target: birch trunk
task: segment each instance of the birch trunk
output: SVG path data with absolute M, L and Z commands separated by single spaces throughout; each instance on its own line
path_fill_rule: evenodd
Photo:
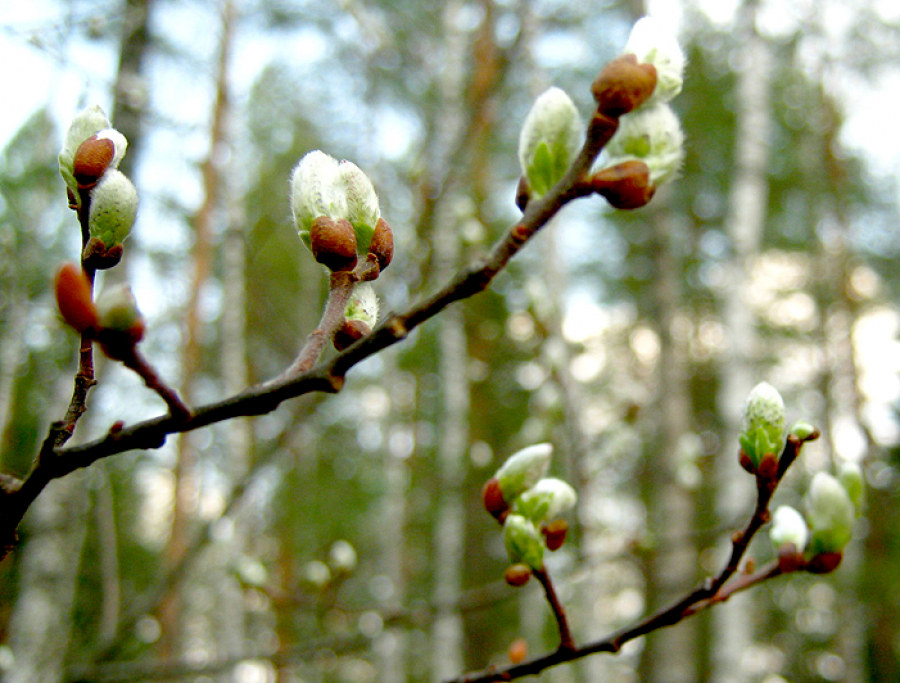
M 733 246 L 728 281 L 722 304 L 728 350 L 723 364 L 720 406 L 724 428 L 724 452 L 718 461 L 716 489 L 717 493 L 717 514 L 727 529 L 752 506 L 753 488 L 738 463 L 736 437 L 740 430 L 743 406 L 750 391 L 760 378 L 756 377 L 757 345 L 756 321 L 750 305 L 752 264 L 759 251 L 766 214 L 768 191 L 766 170 L 769 158 L 768 137 L 771 119 L 769 89 L 771 57 L 767 43 L 755 30 L 757 2 L 750 0 L 745 2 L 739 13 L 737 31 L 742 36 L 737 91 L 737 119 L 735 168 L 725 230 Z M 753 606 L 751 596 L 740 595 L 715 609 L 712 650 L 712 680 L 716 683 L 739 683 L 748 680 L 746 667 L 741 666 L 741 658 L 752 641 Z M 722 539 L 723 548 L 729 540 Z
M 469 400 L 466 373 L 467 350 L 461 307 L 447 309 L 440 322 L 438 371 L 442 388 L 438 429 L 440 434 L 437 450 L 437 462 L 439 487 L 433 545 L 434 553 L 434 601 L 437 606 L 432 629 L 432 681 L 450 679 L 464 669 L 462 617 L 458 610 L 464 542 L 464 511 L 461 488 L 464 455 L 468 437 L 468 420 Z M 441 122 L 433 159 L 435 174 L 446 177 L 454 171 L 446 167 L 462 137 L 464 114 L 459 105 L 463 101 L 466 40 L 458 27 L 463 3 L 453 2 L 446 7 L 444 13 L 447 58 L 445 70 L 441 77 Z M 444 281 L 458 263 L 460 251 L 455 221 L 451 206 L 458 195 L 454 182 L 440 198 L 435 211 L 433 237 L 435 260 L 434 277 L 436 281 Z
M 659 356 L 657 362 L 657 408 L 659 417 L 659 436 L 652 463 L 647 463 L 645 500 L 648 507 L 648 523 L 656 542 L 648 563 L 648 596 L 655 607 L 667 602 L 696 582 L 697 554 L 693 538 L 695 527 L 695 494 L 691 481 L 684 478 L 684 443 L 690 432 L 691 401 L 686 368 L 686 349 L 674 332 L 683 308 L 681 278 L 682 263 L 675 249 L 677 226 L 662 206 L 651 217 L 657 275 L 654 324 L 659 337 Z M 692 683 L 698 676 L 698 648 L 696 623 L 686 621 L 675 628 L 658 631 L 648 638 L 644 662 L 648 680 L 657 683 Z
M 222 212 L 223 186 L 222 151 L 227 144 L 227 125 L 229 110 L 228 69 L 233 37 L 233 7 L 230 1 L 223 6 L 216 81 L 216 96 L 213 107 L 208 158 L 202 166 L 204 200 L 193 220 L 194 232 L 189 300 L 186 307 L 185 339 L 181 359 L 182 393 L 190 405 L 193 401 L 193 385 L 201 370 L 201 360 L 204 341 L 202 337 L 201 302 L 204 290 L 211 274 L 215 251 L 213 227 Z M 171 533 L 165 552 L 165 559 L 168 567 L 176 566 L 188 549 L 199 494 L 196 469 L 198 453 L 192 442 L 193 434 L 182 434 L 178 440 L 176 469 L 176 489 Z M 162 658 L 173 658 L 179 655 L 181 607 L 177 589 L 168 595 L 159 611 L 163 634 L 160 644 Z

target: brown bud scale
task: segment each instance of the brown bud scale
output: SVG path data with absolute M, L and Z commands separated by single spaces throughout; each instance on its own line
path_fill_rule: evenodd
M 311 248 L 316 261 L 324 265 L 333 271 L 340 271 L 351 270 L 357 265 L 356 237 L 352 226 L 345 218 L 336 221 L 327 216 L 319 216 L 312 222 L 309 235 Z
M 541 531 L 545 539 L 545 543 L 549 551 L 557 551 L 564 543 L 567 535 L 568 527 L 568 523 L 563 519 L 557 519 L 542 527 Z
M 394 249 L 394 243 L 392 231 L 389 225 L 383 218 L 379 218 L 374 231 L 369 247 L 369 253 L 375 256 L 379 264 L 380 270 L 384 270 L 392 261 Z
M 76 151 L 73 160 L 73 174 L 80 188 L 88 189 L 94 186 L 107 169 L 115 155 L 115 146 L 112 140 L 106 138 L 98 139 L 95 135 L 83 142 Z
M 642 207 L 647 204 L 654 195 L 655 189 L 650 183 L 649 169 L 643 161 L 631 160 L 600 170 L 591 177 L 591 184 L 595 192 L 604 197 L 610 205 L 617 209 L 630 210 Z
M 54 286 L 58 307 L 64 321 L 79 333 L 95 331 L 98 325 L 97 312 L 92 300 L 90 283 L 82 268 L 71 262 L 66 262 L 60 267 L 55 276 Z
M 492 477 L 485 484 L 482 490 L 482 497 L 485 509 L 499 521 L 509 508 L 508 503 L 504 500 L 501 488 L 499 482 L 496 477 Z
M 640 106 L 649 98 L 656 86 L 657 76 L 656 68 L 651 64 L 639 64 L 635 55 L 625 54 L 607 64 L 592 84 L 592 91 L 600 113 L 615 118 L 632 111 Z
M 525 586 L 530 579 L 532 574 L 532 570 L 528 565 L 518 563 L 510 566 L 504 571 L 504 579 L 510 586 L 517 587 Z
M 333 344 L 336 350 L 342 351 L 350 346 L 357 341 L 371 333 L 371 329 L 369 325 L 360 320 L 345 320 L 335 333 L 333 340 Z

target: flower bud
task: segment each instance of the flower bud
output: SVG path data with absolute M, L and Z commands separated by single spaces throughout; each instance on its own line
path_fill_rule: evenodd
M 510 456 L 495 474 L 504 500 L 509 501 L 515 500 L 521 493 L 535 485 L 548 471 L 553 449 L 552 445 L 548 443 L 542 443 L 525 448 Z
M 381 217 L 378 198 L 370 179 L 356 165 L 349 161 L 344 160 L 339 163 L 337 177 L 335 183 L 335 190 L 344 196 L 345 213 L 342 217 L 348 219 L 356 234 L 358 254 L 367 255 L 378 222 Z
M 345 217 L 346 211 L 342 195 L 335 191 L 335 183 L 338 173 L 338 160 L 316 149 L 308 153 L 302 158 L 291 174 L 291 204 L 295 224 L 305 243 L 309 244 L 309 231 L 314 220 L 320 216 L 328 216 L 334 219 Z
M 519 160 L 532 197 L 543 196 L 563 177 L 577 154 L 581 143 L 582 127 L 577 109 L 569 96 L 561 88 L 551 87 L 538 97 L 525 119 L 520 135 L 519 146 Z
M 103 291 L 98 298 L 96 306 L 99 326 L 105 331 L 111 331 L 125 335 L 131 343 L 136 343 L 142 338 L 145 330 L 145 321 L 137 306 L 137 304 L 130 287 L 126 285 L 118 285 Z
M 548 519 L 554 519 L 574 508 L 577 501 L 577 495 L 574 489 L 565 481 L 555 478 L 543 478 L 519 495 L 515 500 L 514 509 L 516 513 L 525 516 L 537 525 Z
M 60 173 L 76 202 L 78 195 L 78 185 L 74 173 L 74 157 L 82 143 L 99 132 L 109 128 L 111 124 L 104 112 L 97 104 L 84 109 L 73 118 L 68 130 L 61 150 L 58 159 Z
M 826 472 L 819 472 L 813 478 L 807 497 L 808 516 L 812 532 L 808 550 L 812 557 L 822 553 L 840 553 L 851 539 L 856 517 L 855 507 L 847 491 L 836 478 Z
M 379 302 L 373 286 L 369 283 L 362 283 L 355 288 L 345 310 L 345 318 L 349 320 L 358 320 L 364 322 L 371 328 L 375 326 L 377 322 L 379 310 Z
M 82 268 L 74 263 L 66 262 L 57 271 L 54 282 L 54 287 L 59 311 L 65 322 L 80 334 L 86 332 L 96 330 L 98 324 L 97 313 L 91 294 L 91 286 Z
M 805 549 L 809 536 L 809 531 L 802 515 L 795 508 L 788 506 L 781 506 L 774 512 L 770 534 L 770 538 L 777 552 L 786 545 L 793 545 L 796 551 L 801 552 Z
M 352 270 L 357 264 L 356 237 L 354 230 L 348 221 L 344 219 L 335 220 L 323 214 L 312 221 L 309 232 L 310 247 L 316 261 L 324 265 L 333 271 L 339 271 Z
M 98 239 L 108 248 L 122 243 L 128 236 L 135 221 L 139 202 L 137 192 L 131 181 L 118 170 L 108 169 L 91 192 L 89 219 L 89 228 L 91 237 Z
M 651 17 L 644 17 L 636 22 L 624 49 L 625 53 L 635 55 L 639 63 L 651 64 L 655 67 L 657 80 L 655 89 L 644 106 L 651 106 L 657 103 L 669 101 L 681 92 L 685 62 L 685 57 L 676 37 L 669 27 L 659 20 Z
M 804 421 L 796 421 L 790 430 L 790 434 L 801 441 L 809 441 L 818 437 L 818 430 L 812 425 Z
M 504 523 L 504 541 L 510 561 L 514 563 L 523 563 L 534 569 L 541 569 L 543 565 L 544 544 L 540 535 L 533 523 L 521 515 L 509 514 Z
M 598 106 L 599 113 L 612 118 L 617 118 L 638 108 L 647 101 L 655 89 L 657 80 L 656 69 L 650 64 L 640 64 L 634 54 L 625 54 L 608 63 L 594 81 L 591 89 Z
M 521 587 L 528 583 L 532 574 L 532 570 L 527 564 L 517 563 L 509 566 L 504 573 L 504 579 L 510 586 L 517 587 Z
M 628 161 L 636 160 L 644 162 L 650 170 L 650 183 L 656 187 L 675 178 L 680 170 L 684 154 L 683 144 L 684 138 L 678 118 L 668 105 L 659 104 L 622 117 L 618 129 L 605 148 L 605 166 L 613 166 Z
M 777 458 L 781 453 L 784 443 L 785 409 L 782 397 L 772 385 L 762 382 L 751 391 L 745 406 L 740 443 L 743 451 L 754 468 L 758 467 L 764 454 L 772 454 Z

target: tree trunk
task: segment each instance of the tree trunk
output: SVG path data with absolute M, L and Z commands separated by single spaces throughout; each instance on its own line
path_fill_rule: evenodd
M 757 2 L 750 0 L 745 2 L 739 14 L 737 31 L 743 36 L 737 89 L 736 156 L 726 227 L 732 246 L 732 256 L 728 271 L 730 278 L 724 293 L 723 314 L 728 349 L 723 366 L 720 405 L 724 429 L 723 438 L 724 452 L 718 460 L 716 488 L 718 516 L 725 528 L 731 528 L 737 519 L 751 509 L 754 491 L 752 484 L 739 466 L 736 446 L 746 397 L 759 379 L 756 374 L 757 352 L 756 320 L 750 306 L 751 266 L 760 249 L 768 196 L 767 172 L 770 122 L 769 73 L 772 60 L 767 43 L 755 30 Z M 740 683 L 747 680 L 747 669 L 740 664 L 743 653 L 752 642 L 753 598 L 745 594 L 737 596 L 715 610 L 713 616 L 712 680 L 716 683 Z M 726 546 L 728 539 L 722 539 L 722 547 Z
M 695 493 L 692 481 L 684 479 L 684 443 L 690 432 L 691 401 L 686 368 L 686 350 L 674 333 L 677 319 L 683 308 L 681 278 L 682 262 L 675 250 L 677 225 L 661 206 L 650 217 L 653 228 L 657 276 L 654 323 L 660 343 L 657 365 L 657 405 L 659 426 L 657 444 L 645 471 L 645 500 L 648 507 L 648 525 L 656 543 L 648 561 L 648 599 L 651 609 L 658 608 L 695 583 L 697 571 L 697 553 L 694 542 Z M 697 679 L 698 667 L 697 628 L 695 622 L 684 622 L 673 628 L 659 631 L 648 638 L 642 665 L 650 682 L 657 683 L 691 683 Z
M 193 385 L 202 369 L 201 362 L 204 342 L 201 315 L 201 301 L 215 259 L 214 224 L 221 217 L 224 182 L 222 164 L 223 150 L 228 143 L 227 126 L 229 112 L 228 71 L 230 55 L 232 49 L 234 9 L 230 1 L 223 6 L 216 81 L 216 95 L 211 123 L 209 153 L 202 167 L 204 200 L 193 220 L 194 236 L 192 255 L 193 269 L 185 315 L 186 319 L 181 364 L 182 394 L 189 404 L 193 403 Z M 166 566 L 170 568 L 178 564 L 189 546 L 198 493 L 196 466 L 198 454 L 193 444 L 193 433 L 179 436 L 175 470 L 176 480 L 175 500 L 170 538 L 165 551 Z M 177 588 L 165 600 L 160 610 L 160 618 L 163 635 L 160 642 L 160 652 L 163 658 L 177 658 L 182 640 L 180 632 L 180 602 Z

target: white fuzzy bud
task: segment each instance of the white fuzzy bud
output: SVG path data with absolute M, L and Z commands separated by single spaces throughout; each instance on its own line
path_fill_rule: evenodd
M 126 137 L 120 132 L 113 128 L 107 128 L 96 133 L 96 139 L 108 139 L 113 143 L 115 151 L 109 166 L 110 169 L 117 169 L 127 150 L 128 143 Z
M 495 477 L 498 481 L 504 500 L 513 501 L 523 492 L 533 486 L 546 475 L 549 467 L 553 449 L 552 445 L 548 443 L 543 443 L 524 448 L 509 457 L 496 473 Z
M 819 472 L 814 476 L 807 495 L 808 518 L 812 529 L 812 535 L 809 547 L 812 555 L 824 552 L 841 552 L 851 538 L 856 516 L 855 507 L 847 491 L 835 477 L 825 472 Z
M 516 514 L 509 514 L 504 523 L 504 542 L 511 563 L 525 563 L 533 569 L 543 569 L 544 541 L 534 524 L 523 516 Z
M 336 191 L 343 194 L 344 200 L 345 214 L 339 217 L 348 220 L 353 227 L 357 237 L 357 252 L 363 256 L 367 253 L 377 222 L 381 216 L 378 197 L 370 180 L 356 165 L 349 161 L 344 160 L 339 163 L 338 174 L 336 180 Z
M 526 490 L 515 500 L 514 510 L 537 524 L 547 520 L 556 519 L 573 508 L 577 501 L 577 494 L 572 486 L 560 479 L 554 478 L 545 478 L 539 480 L 534 486 Z
M 643 107 L 620 118 L 619 128 L 605 148 L 605 157 L 604 166 L 614 166 L 627 161 L 643 161 L 650 170 L 650 183 L 657 187 L 674 179 L 680 170 L 684 155 L 684 137 L 678 117 L 668 105 L 660 104 L 652 107 Z
M 90 194 L 89 227 L 91 237 L 101 240 L 107 248 L 120 244 L 127 238 L 135 221 L 138 207 L 138 195 L 134 185 L 126 176 L 116 169 L 110 168 L 103 175 Z
M 304 155 L 292 173 L 291 180 L 291 202 L 294 221 L 300 235 L 308 245 L 310 225 L 318 216 L 328 216 L 335 219 L 344 217 L 346 210 L 343 204 L 343 197 L 335 191 L 335 185 L 338 174 L 339 161 L 319 150 L 315 150 Z
M 520 135 L 519 146 L 519 160 L 532 196 L 537 197 L 544 195 L 561 179 L 572 163 L 581 145 L 582 127 L 578 112 L 571 98 L 561 88 L 551 87 L 538 97 L 525 119 Z
M 802 552 L 805 548 L 809 537 L 809 531 L 805 520 L 797 510 L 789 506 L 781 506 L 774 512 L 770 536 L 773 544 L 777 550 L 789 544 L 793 545 L 798 552 Z
M 784 446 L 785 406 L 780 393 L 769 383 L 761 382 L 750 392 L 745 406 L 740 441 L 743 451 L 750 459 L 754 466 L 758 466 L 764 454 L 771 453 L 779 457 Z
M 635 23 L 624 50 L 625 54 L 634 54 L 639 62 L 652 64 L 657 70 L 657 84 L 651 97 L 644 103 L 642 107 L 651 107 L 656 104 L 668 102 L 680 93 L 682 88 L 685 63 L 685 55 L 678 42 L 677 38 L 668 25 L 655 18 L 645 17 Z
M 369 283 L 365 282 L 356 287 L 347 305 L 345 312 L 345 318 L 348 320 L 358 320 L 367 324 L 370 328 L 374 328 L 378 318 L 379 306 L 379 302 L 373 286 Z

